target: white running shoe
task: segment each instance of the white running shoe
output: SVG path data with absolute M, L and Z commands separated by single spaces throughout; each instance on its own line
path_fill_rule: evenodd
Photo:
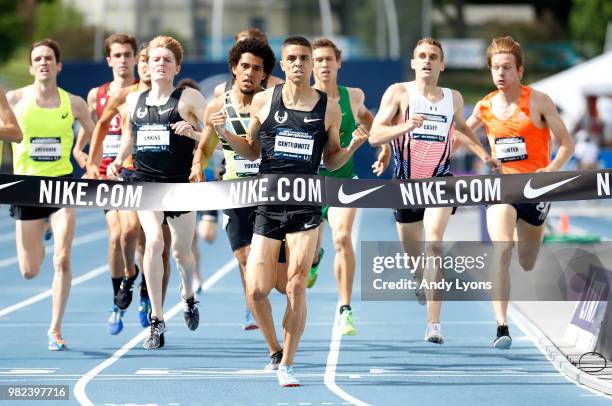
M 283 365 L 279 365 L 277 372 L 277 377 L 280 387 L 295 387 L 300 386 L 299 381 L 295 377 L 294 373 L 293 366 Z
M 424 339 L 429 342 L 437 344 L 443 344 L 444 340 L 441 333 L 441 327 L 440 323 L 433 322 L 428 324 L 426 332 Z

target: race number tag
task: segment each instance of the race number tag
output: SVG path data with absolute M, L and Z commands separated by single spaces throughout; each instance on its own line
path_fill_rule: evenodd
M 447 142 L 450 125 L 447 121 L 447 116 L 442 115 L 423 113 L 417 113 L 424 116 L 424 120 L 422 126 L 412 131 L 411 139 L 434 142 Z
M 137 151 L 142 152 L 146 151 L 149 152 L 162 151 L 168 149 L 170 144 L 170 133 L 169 126 L 164 124 L 146 124 L 140 126 L 137 131 Z
M 120 149 L 121 141 L 121 135 L 117 134 L 107 134 L 103 141 L 103 157 L 114 157 L 118 155 Z
M 310 161 L 313 153 L 315 133 L 297 131 L 290 129 L 277 127 L 276 132 L 274 152 L 274 157 L 280 159 L 285 159 Z
M 237 176 L 241 177 L 257 175 L 259 171 L 259 168 L 261 160 L 260 158 L 255 161 L 251 161 L 242 157 L 236 153 L 234 153 L 234 159 L 236 170 Z
M 525 141 L 523 137 L 517 136 L 515 137 L 507 137 L 495 139 L 495 148 L 496 158 L 502 162 L 508 162 L 528 159 L 527 150 Z
M 60 137 L 36 137 L 30 139 L 30 156 L 33 161 L 57 161 L 61 159 L 62 151 Z

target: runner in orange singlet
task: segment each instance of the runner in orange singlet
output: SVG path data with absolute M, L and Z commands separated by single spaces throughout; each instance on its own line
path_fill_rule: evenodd
M 511 36 L 494 38 L 487 51 L 487 63 L 491 71 L 493 81 L 497 89 L 478 102 L 467 124 L 474 130 L 484 125 L 493 155 L 497 159 L 502 162 L 503 174 L 559 171 L 573 154 L 573 142 L 552 101 L 546 94 L 520 84 L 523 73 L 523 53 L 520 45 Z M 506 316 L 510 289 L 508 271 L 512 254 L 513 241 L 517 241 L 519 264 L 527 271 L 533 269 L 545 231 L 544 223 L 550 207 L 550 202 L 535 202 L 537 203 L 497 204 L 487 207 L 487 225 L 491 240 L 497 242 L 492 263 L 497 292 L 492 303 L 498 326 L 494 348 L 508 349 L 512 342 L 508 329 Z M 551 161 L 551 131 L 559 145 L 555 159 Z

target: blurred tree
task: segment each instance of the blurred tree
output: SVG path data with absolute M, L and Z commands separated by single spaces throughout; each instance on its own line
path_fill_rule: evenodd
M 601 53 L 604 44 L 608 22 L 612 20 L 612 2 L 608 0 L 574 0 L 570 16 L 570 25 L 573 39 L 576 41 L 581 50 L 587 54 L 593 55 Z
M 35 41 L 45 38 L 52 38 L 58 42 L 61 46 L 63 59 L 88 59 L 93 58 L 95 37 L 95 27 L 84 27 L 84 17 L 78 10 L 69 4 L 65 4 L 60 0 L 51 0 L 37 3 L 35 14 L 35 27 L 33 39 Z
M 458 38 L 465 38 L 467 35 L 467 25 L 465 20 L 464 9 L 463 9 L 466 2 L 463 0 L 434 0 L 433 3 L 436 8 L 443 16 L 448 26 L 452 29 L 453 37 Z M 449 13 L 448 8 L 449 4 L 454 8 L 453 13 Z
M 0 0 L 0 63 L 3 63 L 9 59 L 22 43 L 25 29 L 25 22 L 23 17 L 18 13 L 20 0 Z

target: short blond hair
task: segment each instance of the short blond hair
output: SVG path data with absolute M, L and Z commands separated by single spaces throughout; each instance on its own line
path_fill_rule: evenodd
M 441 43 L 437 40 L 433 38 L 429 37 L 426 37 L 421 39 L 417 42 L 413 51 L 413 55 L 414 54 L 414 50 L 423 44 L 427 44 L 438 47 L 440 51 L 440 55 L 441 61 L 444 61 L 444 54 Z
M 150 41 L 148 45 L 148 54 L 150 55 L 151 51 L 156 48 L 165 48 L 171 51 L 174 55 L 177 65 L 180 65 L 183 59 L 184 50 L 180 42 L 173 38 L 168 36 L 157 36 Z
M 523 51 L 521 45 L 517 42 L 510 36 L 505 36 L 503 37 L 498 37 L 493 39 L 487 50 L 486 59 L 487 57 L 487 66 L 491 69 L 491 62 L 492 56 L 498 54 L 507 53 L 511 54 L 515 57 L 516 65 L 517 69 L 523 67 Z

